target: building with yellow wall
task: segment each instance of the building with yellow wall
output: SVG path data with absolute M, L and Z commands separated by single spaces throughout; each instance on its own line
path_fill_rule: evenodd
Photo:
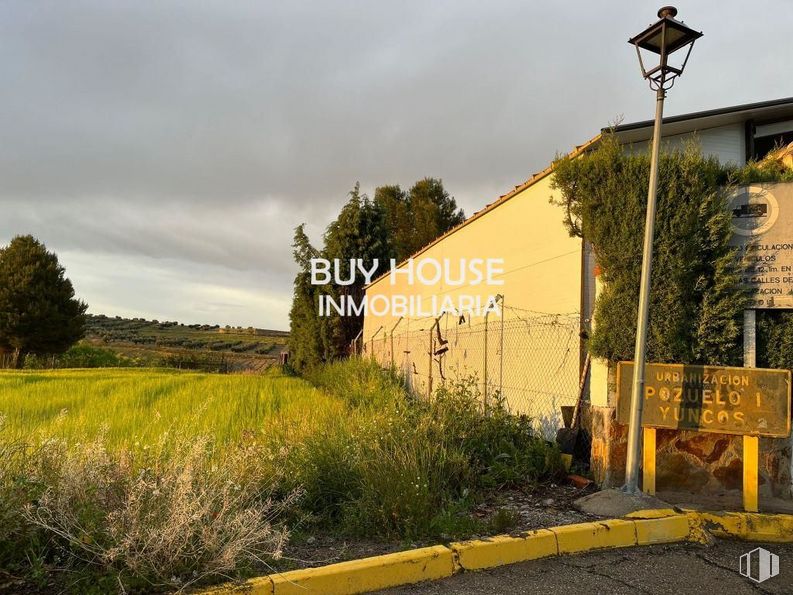
M 432 285 L 408 284 L 403 275 L 393 281 L 388 274 L 367 286 L 367 299 L 397 294 L 423 297 L 471 294 L 483 299 L 498 293 L 501 313 L 475 316 L 406 317 L 366 314 L 362 339 L 363 352 L 402 371 L 417 394 L 429 394 L 438 387 L 464 378 L 475 384 L 483 399 L 502 398 L 513 412 L 529 414 L 549 438 L 562 424 L 562 408 L 577 403 L 585 359 L 585 342 L 595 298 L 595 261 L 584 241 L 570 237 L 563 223 L 564 212 L 551 201 L 559 198 L 551 186 L 551 166 L 515 188 L 413 256 L 414 260 L 425 258 L 455 261 L 474 258 L 501 258 L 504 262 L 499 286 L 447 286 L 441 281 Z M 675 147 L 695 138 L 705 153 L 739 165 L 767 154 L 776 144 L 793 142 L 793 99 L 783 99 L 670 117 L 664 121 L 664 146 Z M 616 405 L 608 389 L 608 368 L 604 362 L 593 362 L 589 379 L 582 385 L 583 395 L 593 407 L 612 408 Z M 618 126 L 613 132 L 629 151 L 645 150 L 652 133 L 652 121 Z M 573 151 L 573 157 L 598 145 L 599 135 Z

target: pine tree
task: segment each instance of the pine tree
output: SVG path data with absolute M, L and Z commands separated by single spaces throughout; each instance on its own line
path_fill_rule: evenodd
M 331 260 L 338 259 L 340 276 L 344 279 L 351 277 L 350 259 L 361 259 L 368 271 L 376 258 L 380 266 L 373 278 L 387 272 L 391 258 L 401 261 L 464 220 L 464 214 L 445 190 L 440 180 L 427 178 L 417 182 L 407 194 L 397 185 L 378 187 L 372 200 L 362 193 L 357 183 L 349 194 L 349 198 L 336 219 L 329 225 L 323 238 L 323 250 L 317 250 L 310 245 L 302 225 L 295 230 L 294 256 L 300 270 L 295 280 L 294 300 L 290 314 L 291 325 L 290 356 L 295 369 L 299 370 L 347 355 L 352 341 L 357 337 L 363 327 L 363 316 L 341 316 L 334 312 L 329 316 L 318 317 L 319 296 L 329 296 L 339 303 L 342 298 L 360 304 L 365 294 L 363 276 L 358 272 L 352 285 L 331 284 L 313 287 L 310 282 L 310 258 L 322 257 Z
M 418 251 L 452 228 L 466 220 L 463 211 L 458 208 L 455 200 L 444 188 L 441 180 L 433 178 L 424 178 L 413 185 L 408 194 L 408 210 L 411 223 L 408 243 L 408 253 L 406 257 Z
M 0 249 L 0 352 L 12 353 L 12 366 L 19 368 L 23 367 L 26 356 L 31 353 L 46 355 L 62 353 L 84 336 L 86 304 L 74 298 L 74 288 L 54 253 L 48 252 L 43 244 L 31 236 L 16 236 L 7 247 Z
M 383 211 L 385 219 L 385 225 L 387 229 L 392 249 L 391 257 L 400 262 L 412 254 L 412 227 L 408 201 L 408 194 L 397 185 L 388 185 L 376 188 L 373 201 L 375 205 Z

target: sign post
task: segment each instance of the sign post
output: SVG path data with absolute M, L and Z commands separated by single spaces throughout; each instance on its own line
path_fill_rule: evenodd
M 743 507 L 748 512 L 758 512 L 759 508 L 758 480 L 759 470 L 759 440 L 757 436 L 743 435 Z M 756 368 L 756 310 L 745 310 L 743 327 L 744 345 L 744 368 Z
M 656 491 L 656 428 L 646 426 L 643 430 L 643 468 L 642 489 L 646 494 L 655 495 Z

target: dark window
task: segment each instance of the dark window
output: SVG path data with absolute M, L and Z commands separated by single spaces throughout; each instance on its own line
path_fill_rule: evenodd
M 760 137 L 755 137 L 754 142 L 754 159 L 761 159 L 774 149 L 786 146 L 792 142 L 793 142 L 793 131 L 787 132 Z

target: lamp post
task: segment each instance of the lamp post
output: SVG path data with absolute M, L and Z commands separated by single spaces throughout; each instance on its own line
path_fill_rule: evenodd
M 662 123 L 663 105 L 667 90 L 673 86 L 677 78 L 682 74 L 694 43 L 703 34 L 691 29 L 675 18 L 677 11 L 674 7 L 668 6 L 658 10 L 659 21 L 628 41 L 635 46 L 643 76 L 649 82 L 650 88 L 656 92 L 656 109 L 654 125 L 643 250 L 631 399 L 626 467 L 625 492 L 637 493 L 639 471 L 641 423 L 645 378 L 646 345 L 649 311 L 649 300 L 657 190 L 658 166 Z M 657 55 L 660 59 L 657 66 L 647 70 L 642 57 L 642 51 Z M 670 55 L 683 49 L 687 50 L 681 66 L 672 66 L 669 62 Z

